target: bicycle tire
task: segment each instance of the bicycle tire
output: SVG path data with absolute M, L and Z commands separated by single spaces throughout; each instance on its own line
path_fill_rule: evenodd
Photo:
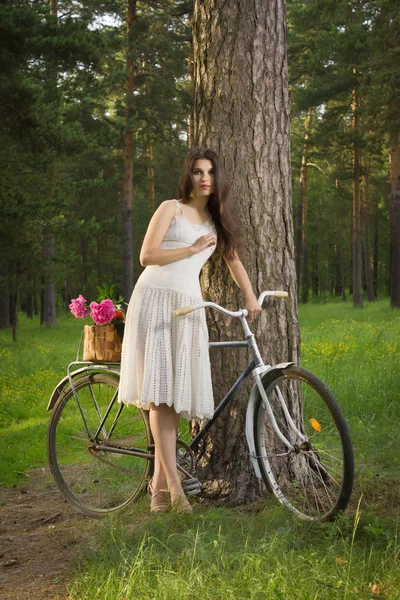
M 332 393 L 326 385 L 312 373 L 300 367 L 293 366 L 282 370 L 280 374 L 274 381 L 265 383 L 264 388 L 273 413 L 280 430 L 293 446 L 293 450 L 289 451 L 273 429 L 266 407 L 259 392 L 256 398 L 254 420 L 254 428 L 257 459 L 264 483 L 275 495 L 281 503 L 292 511 L 299 518 L 311 521 L 328 521 L 333 519 L 340 511 L 344 511 L 351 497 L 354 479 L 354 457 L 349 429 L 341 410 Z M 284 412 L 278 394 L 283 396 L 293 421 L 307 439 L 303 440 L 294 432 Z
M 117 403 L 118 376 L 101 373 L 89 373 L 74 381 L 74 386 L 90 432 L 90 439 L 71 387 L 66 389 L 54 407 L 48 427 L 47 442 L 48 459 L 51 472 L 62 495 L 68 502 L 82 513 L 90 517 L 101 517 L 124 508 L 141 494 L 154 466 L 150 450 L 152 439 L 147 412 L 133 405 L 126 406 Z M 149 455 L 145 458 L 118 453 L 118 447 L 122 449 L 134 447 Z M 112 406 L 102 429 L 95 440 L 95 434 L 111 402 Z M 101 444 L 116 447 L 116 454 L 101 450 Z

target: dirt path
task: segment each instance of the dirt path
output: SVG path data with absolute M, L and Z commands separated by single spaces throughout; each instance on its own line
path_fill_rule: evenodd
M 12 488 L 0 488 L 0 600 L 67 600 L 66 584 L 71 580 L 73 570 L 79 562 L 82 551 L 88 548 L 92 533 L 98 524 L 96 520 L 86 518 L 75 512 L 61 497 L 53 481 L 48 468 L 39 468 L 30 472 L 23 482 Z

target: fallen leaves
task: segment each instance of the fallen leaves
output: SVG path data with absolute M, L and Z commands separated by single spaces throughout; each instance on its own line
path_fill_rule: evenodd
M 371 587 L 371 592 L 372 594 L 377 596 L 379 595 L 383 595 L 383 588 L 382 584 L 378 583 L 374 583 Z

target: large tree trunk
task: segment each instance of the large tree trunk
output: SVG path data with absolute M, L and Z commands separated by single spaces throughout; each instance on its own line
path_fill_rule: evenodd
M 400 150 L 399 139 L 397 135 L 392 134 L 391 139 L 391 152 L 390 157 L 391 179 L 391 206 L 390 215 L 391 229 L 390 258 L 390 303 L 393 308 L 400 308 Z
M 128 0 L 127 11 L 127 37 L 126 60 L 125 105 L 125 117 L 124 121 L 125 127 L 124 135 L 123 158 L 124 178 L 123 183 L 122 236 L 123 253 L 122 262 L 122 295 L 129 301 L 133 288 L 133 223 L 132 219 L 133 197 L 133 169 L 134 129 L 132 121 L 133 115 L 135 65 L 134 60 L 134 24 L 136 20 L 136 10 L 137 0 Z
M 188 120 L 188 145 L 190 149 L 193 145 L 193 132 L 194 128 L 193 109 L 191 108 L 189 113 Z M 192 85 L 193 79 L 193 72 L 194 68 L 193 59 L 193 47 L 191 44 L 191 52 L 188 59 L 188 80 Z
M 363 306 L 362 289 L 362 270 L 361 225 L 361 209 L 360 186 L 360 165 L 359 130 L 359 96 L 358 91 L 354 88 L 352 96 L 352 126 L 354 138 L 353 149 L 353 284 L 352 288 L 353 298 L 353 306 Z
M 272 300 L 254 327 L 260 350 L 267 362 L 299 360 L 299 333 L 297 317 L 297 297 L 291 205 L 291 181 L 289 135 L 289 102 L 287 72 L 285 10 L 285 0 L 195 0 L 194 21 L 194 92 L 195 144 L 214 148 L 219 152 L 232 179 L 243 236 L 243 251 L 241 257 L 248 271 L 256 294 L 266 289 L 283 289 L 289 291 L 289 300 Z M 206 492 L 221 502 L 236 504 L 250 501 L 258 497 L 244 433 L 245 404 L 244 393 L 239 395 L 211 429 L 204 461 L 201 466 L 200 476 L 207 481 Z M 243 306 L 243 297 L 227 274 L 221 258 L 217 256 L 204 269 L 202 280 L 204 296 L 228 307 Z M 211 350 L 215 399 L 220 400 L 246 364 L 248 357 L 238 350 Z M 209 313 L 210 336 L 213 340 L 243 338 L 236 324 L 215 313 Z

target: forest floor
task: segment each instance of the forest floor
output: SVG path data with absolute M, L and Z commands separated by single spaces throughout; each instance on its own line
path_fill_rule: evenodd
M 5 600 L 69 600 L 67 588 L 88 552 L 92 551 L 98 540 L 99 521 L 87 518 L 75 512 L 62 498 L 52 479 L 48 468 L 35 468 L 27 476 L 24 485 L 20 484 L 0 489 L 0 599 Z M 362 491 L 363 506 L 370 506 L 381 519 L 396 519 L 400 510 L 400 479 L 379 478 L 376 483 L 370 482 L 363 490 L 356 490 L 349 512 L 355 514 L 357 501 Z
M 0 599 L 5 600 L 64 600 L 68 598 L 66 587 L 74 569 L 79 565 L 82 553 L 90 548 L 90 541 L 99 521 L 86 518 L 74 511 L 62 498 L 52 479 L 48 468 L 37 468 L 30 472 L 24 483 L 0 489 Z

